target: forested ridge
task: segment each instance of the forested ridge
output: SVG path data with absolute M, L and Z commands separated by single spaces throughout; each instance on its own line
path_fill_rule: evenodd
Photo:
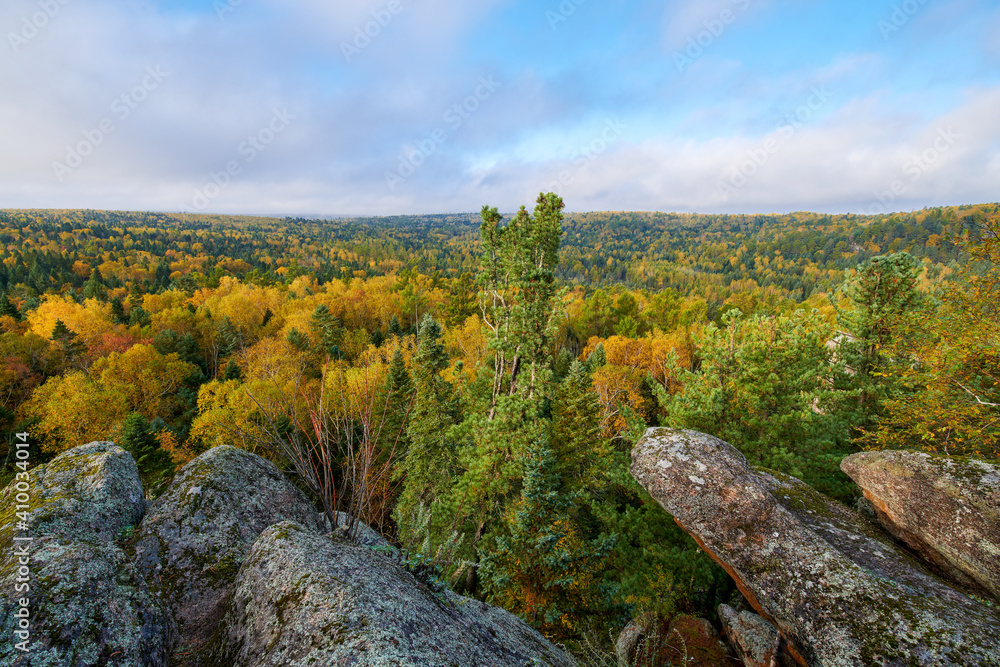
M 0 211 L 0 419 L 4 483 L 13 475 L 12 434 L 30 432 L 35 464 L 89 440 L 114 440 L 131 451 L 154 494 L 186 462 L 213 445 L 230 444 L 262 454 L 290 472 L 325 512 L 349 511 L 404 548 L 413 571 L 516 612 L 552 638 L 592 651 L 639 612 L 705 612 L 733 594 L 729 580 L 629 476 L 629 450 L 647 425 L 693 428 L 732 442 L 752 463 L 792 474 L 839 500 L 852 503 L 856 490 L 839 469 L 840 459 L 862 448 L 907 448 L 997 458 L 1000 432 L 1000 322 L 997 293 L 1000 260 L 1000 204 L 973 205 L 878 216 L 795 214 L 759 216 L 611 212 L 563 214 L 563 201 L 551 194 L 509 216 L 487 206 L 478 214 L 327 220 L 97 211 Z

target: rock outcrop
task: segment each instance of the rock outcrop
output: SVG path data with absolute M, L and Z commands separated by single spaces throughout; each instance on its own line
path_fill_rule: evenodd
M 938 571 L 966 591 L 1000 600 L 1000 466 L 973 459 L 904 451 L 861 452 L 846 458 L 841 465 L 842 470 L 854 480 L 874 507 L 880 522 L 898 539 L 904 542 Z
M 339 514 L 335 530 L 276 467 L 258 456 L 230 447 L 214 448 L 185 466 L 143 517 L 145 503 L 136 465 L 129 454 L 111 443 L 92 443 L 60 455 L 0 492 L 0 612 L 0 665 L 16 667 L 140 667 L 221 666 L 335 664 L 368 665 L 574 665 L 573 660 L 515 616 L 497 608 L 423 585 L 398 560 L 398 552 L 368 526 L 357 524 L 353 542 L 345 539 L 349 517 Z M 25 531 L 17 514 L 20 492 L 29 495 L 32 521 Z M 25 652 L 16 643 L 23 623 L 31 634 Z M 24 555 L 17 554 L 21 542 L 29 544 Z M 31 587 L 26 592 L 14 588 L 24 582 Z M 27 607 L 21 606 L 21 595 L 31 598 Z
M 386 555 L 338 537 L 322 536 L 293 522 L 284 522 L 267 529 L 254 544 L 241 569 L 212 654 L 212 665 L 303 667 L 316 664 L 387 665 L 453 665 L 495 667 L 541 664 L 556 666 L 575 664 L 542 636 L 509 613 L 446 591 L 437 594 Z
M 763 617 L 774 623 L 789 643 L 788 650 L 801 664 L 832 666 L 905 665 L 1000 665 L 1000 614 L 948 586 L 896 545 L 888 535 L 856 513 L 824 497 L 792 477 L 751 468 L 741 454 L 725 442 L 697 432 L 650 428 L 632 451 L 632 474 L 696 541 L 732 576 L 747 599 Z
M 757 614 L 747 611 L 738 612 L 730 606 L 723 604 L 718 609 L 721 624 L 730 644 L 746 667 L 771 667 L 771 662 L 778 640 L 777 628 Z
M 17 482 L 11 484 L 0 495 L 0 577 L 3 639 L 0 643 L 0 664 L 14 666 L 71 665 L 166 666 L 173 632 L 173 620 L 155 595 L 151 593 L 133 563 L 113 541 L 141 520 L 144 506 L 143 493 L 134 459 L 112 443 L 96 442 L 67 451 L 45 465 L 31 469 L 23 489 L 30 498 L 29 529 L 19 529 L 16 514 Z M 28 652 L 18 649 L 17 629 L 29 633 Z M 22 612 L 21 599 L 28 600 L 27 612 Z
M 221 446 L 209 450 L 183 467 L 168 488 L 151 506 L 136 535 L 135 548 L 136 561 L 148 583 L 167 601 L 178 624 L 178 655 L 192 655 L 205 645 L 215 632 L 237 572 L 255 540 L 267 527 L 284 520 L 293 520 L 318 533 L 325 529 L 320 515 L 302 493 L 271 463 L 259 456 L 230 446 Z

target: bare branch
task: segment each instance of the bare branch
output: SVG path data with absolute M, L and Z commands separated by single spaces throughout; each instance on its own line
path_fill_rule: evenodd
M 957 380 L 953 380 L 955 383 L 971 396 L 975 399 L 976 403 L 982 405 L 990 407 L 1000 407 L 1000 404 L 996 403 L 988 402 L 984 401 L 967 387 L 963 384 Z

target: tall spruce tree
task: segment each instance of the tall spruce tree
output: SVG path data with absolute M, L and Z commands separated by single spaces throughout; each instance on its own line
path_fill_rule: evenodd
M 483 554 L 480 568 L 485 590 L 490 601 L 518 614 L 550 636 L 565 638 L 584 629 L 586 616 L 605 615 L 613 606 L 614 586 L 602 576 L 615 543 L 614 537 L 603 536 L 588 540 L 572 517 L 582 499 L 579 492 L 567 492 L 557 459 L 551 450 L 542 443 L 527 453 L 525 481 L 519 497 L 507 513 L 506 530 L 496 537 L 491 549 Z
M 460 419 L 459 401 L 451 384 L 440 375 L 448 366 L 448 356 L 441 341 L 442 329 L 431 314 L 427 313 L 422 320 L 418 333 L 418 350 L 413 361 L 413 375 L 416 392 L 407 429 L 409 447 L 400 471 L 405 475 L 402 493 L 394 516 L 402 534 L 406 534 L 411 520 L 421 506 L 432 507 L 436 501 L 446 494 L 453 481 L 456 463 L 455 445 L 449 438 L 449 431 Z
M 0 316 L 9 316 L 14 318 L 15 320 L 20 321 L 21 315 L 19 311 L 10 301 L 6 293 L 4 292 L 0 292 Z
M 331 313 L 327 305 L 321 303 L 314 311 L 310 319 L 310 328 L 317 339 L 319 348 L 327 354 L 333 357 L 340 357 L 340 346 L 343 336 L 343 328 L 340 320 Z
M 611 443 L 602 435 L 601 422 L 601 408 L 586 368 L 579 360 L 572 362 L 567 376 L 557 389 L 552 406 L 552 416 L 549 441 L 556 460 L 556 471 L 567 488 L 574 491 L 594 489 L 602 485 L 603 478 L 613 464 Z
M 410 439 L 407 430 L 408 417 L 413 405 L 414 395 L 414 387 L 400 348 L 396 348 L 391 359 L 387 375 L 379 395 L 378 406 L 384 406 L 385 417 L 382 423 L 379 441 L 379 449 L 383 452 L 394 452 L 394 457 L 397 461 L 402 460 L 409 448 Z

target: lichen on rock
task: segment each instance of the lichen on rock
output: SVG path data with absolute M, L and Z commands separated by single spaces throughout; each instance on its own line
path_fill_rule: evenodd
M 789 649 L 803 663 L 830 666 L 979 664 L 1000 666 L 1000 618 L 993 610 L 953 589 L 931 574 L 860 515 L 825 498 L 794 478 L 752 469 L 737 450 L 715 437 L 691 431 L 650 428 L 633 449 L 631 473 L 697 542 L 734 578 L 747 600 L 789 640 Z M 705 484 L 692 483 L 690 475 L 698 475 Z
M 534 630 L 508 612 L 447 592 L 437 595 L 387 556 L 362 545 L 321 535 L 292 522 L 283 522 L 268 529 L 258 538 L 243 564 L 211 653 L 211 665 L 248 667 L 279 666 L 295 667 L 316 664 L 388 665 L 451 665 L 493 667 L 536 665 L 571 666 L 574 661 Z
M 943 575 L 967 592 L 990 597 L 1000 603 L 1000 466 L 976 459 L 905 451 L 860 452 L 846 458 L 840 467 L 857 483 L 873 506 L 880 522 L 897 538 L 904 542 Z
M 30 526 L 28 531 L 14 530 L 15 483 L 0 493 L 4 513 L 0 533 L 0 577 L 3 640 L 0 644 L 0 664 L 14 666 L 84 666 L 93 665 L 166 667 L 173 634 L 172 619 L 114 540 L 125 529 L 135 526 L 141 518 L 145 501 L 136 466 L 130 455 L 112 443 L 95 442 L 68 451 L 29 472 Z M 13 638 L 22 596 L 29 600 L 31 638 L 27 653 L 17 650 Z M 27 544 L 28 557 L 15 556 L 14 536 L 29 539 L 17 542 L 18 552 Z M 24 557 L 28 560 L 24 577 L 20 571 Z M 28 584 L 27 592 L 14 586 Z
M 35 535 L 56 535 L 70 539 L 97 542 L 109 542 L 125 528 L 137 525 L 143 516 L 145 504 L 143 491 L 135 461 L 127 452 L 111 442 L 94 442 L 63 452 L 47 464 L 38 466 L 29 471 L 29 481 L 31 505 L 31 532 Z M 0 540 L 8 540 L 15 523 L 15 484 L 11 483 L 0 495 Z
M 721 604 L 718 609 L 719 618 L 727 638 L 746 667 L 770 667 L 777 643 L 778 637 L 777 628 L 757 614 L 745 610 L 738 613 L 730 605 Z
M 149 584 L 166 599 L 178 623 L 177 655 L 194 656 L 214 634 L 236 575 L 254 541 L 267 527 L 284 520 L 294 520 L 319 533 L 326 529 L 320 514 L 299 490 L 271 463 L 259 456 L 230 446 L 219 446 L 211 449 L 189 463 L 178 472 L 170 486 L 150 507 L 136 534 L 134 547 L 137 564 Z

